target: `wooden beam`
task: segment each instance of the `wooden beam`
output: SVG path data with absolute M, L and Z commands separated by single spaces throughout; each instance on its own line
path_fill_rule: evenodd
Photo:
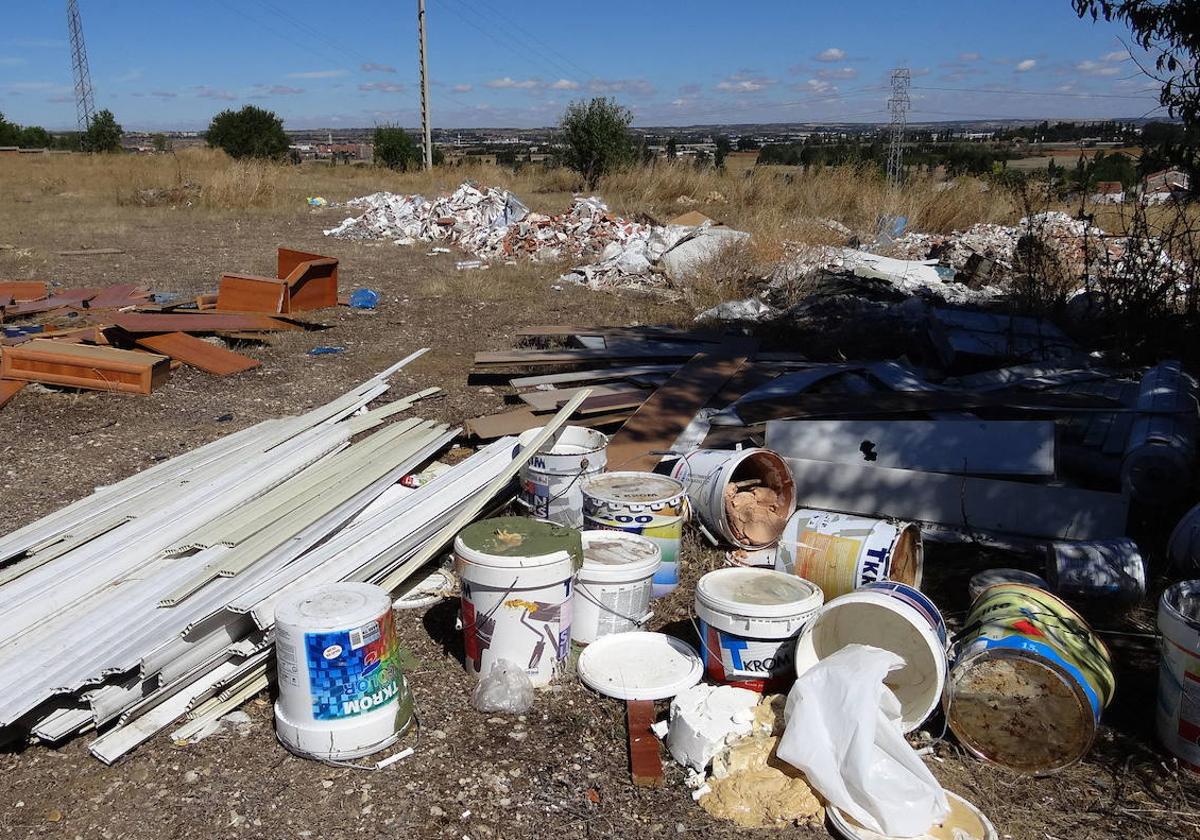
M 203 371 L 220 376 L 230 375 L 258 367 L 262 362 L 181 332 L 137 337 L 135 343 L 152 351 L 172 358 Z
M 654 702 L 650 700 L 626 700 L 629 757 L 631 777 L 634 785 L 640 787 L 657 787 L 663 783 L 663 769 L 659 742 L 651 728 L 655 720 L 655 709 Z
M 648 365 L 619 367 L 512 378 L 509 383 L 513 388 L 530 387 L 545 384 L 553 385 L 580 382 L 594 382 L 625 379 L 633 376 L 651 374 L 670 374 L 679 369 L 680 364 L 668 364 L 664 365 Z

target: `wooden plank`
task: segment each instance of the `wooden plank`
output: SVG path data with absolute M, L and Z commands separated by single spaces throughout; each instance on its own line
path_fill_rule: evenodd
M 766 425 L 766 447 L 786 457 L 791 456 L 826 462 L 960 474 L 1052 477 L 1055 472 L 1055 424 L 1052 420 L 1014 421 L 959 420 L 915 421 L 880 420 L 872 421 L 838 420 L 834 421 L 772 421 Z
M 527 408 L 478 417 L 465 421 L 463 425 L 465 434 L 483 440 L 489 440 L 508 435 L 517 434 L 544 425 L 547 419 L 547 414 L 537 414 Z M 580 416 L 577 410 L 571 420 L 571 425 L 599 428 L 624 422 L 632 415 L 632 411 L 604 411 Z
M 584 388 L 570 388 L 568 389 L 527 392 L 519 395 L 520 399 L 536 411 L 544 412 L 555 410 Z M 604 407 L 613 408 L 619 404 L 630 405 L 640 405 L 649 395 L 649 390 L 628 386 L 587 386 L 594 396 L 588 402 L 603 397 L 622 397 L 618 404 L 610 405 L 603 403 Z M 631 398 L 637 399 L 631 403 Z
M 284 311 L 290 313 L 332 307 L 338 305 L 338 259 L 316 256 L 298 263 L 288 272 L 284 273 L 285 262 L 282 252 L 280 258 L 280 277 L 286 280 L 289 291 L 284 303 Z
M 157 333 L 178 332 L 201 333 L 228 331 L 266 331 L 299 330 L 304 327 L 287 320 L 254 313 L 211 313 L 183 314 L 119 313 L 102 319 L 107 322 L 133 333 Z
M 92 298 L 87 303 L 88 308 L 116 308 L 136 305 L 152 299 L 153 295 L 149 290 L 136 284 L 123 284 L 103 288 Z
M 15 397 L 18 392 L 27 384 L 26 381 L 20 380 L 0 379 L 0 408 L 2 408 Z
M 633 785 L 641 787 L 657 787 L 663 783 L 663 769 L 659 742 L 651 728 L 655 721 L 655 709 L 654 702 L 650 700 L 626 700 L 630 769 Z
M 511 379 L 509 384 L 516 388 L 529 387 L 547 384 L 554 385 L 581 382 L 598 382 L 623 379 L 635 376 L 654 374 L 670 374 L 679 369 L 680 364 L 667 364 L 663 365 L 647 365 L 619 367 L 519 377 Z
M 212 374 L 223 376 L 241 372 L 261 366 L 261 362 L 181 332 L 157 335 L 137 337 L 136 343 L 155 352 L 178 360 L 188 365 Z
M 88 301 L 100 292 L 101 288 L 76 288 L 57 291 L 50 296 L 41 300 L 15 304 L 11 306 L 4 307 L 0 315 L 0 320 L 44 313 L 61 308 L 79 306 Z
M 48 285 L 45 281 L 23 280 L 2 280 L 0 284 L 0 304 L 6 305 L 11 302 L 29 302 L 42 300 L 49 295 Z
M 284 313 L 288 289 L 287 282 L 281 279 L 255 275 L 226 273 L 220 277 L 216 310 L 225 311 L 268 313 Z
M 475 354 L 474 363 L 485 368 L 492 366 L 539 366 L 568 364 L 597 361 L 609 361 L 655 359 L 690 359 L 697 351 L 696 345 L 688 345 L 639 343 L 635 345 L 626 345 L 598 349 L 570 348 L 547 350 L 532 349 L 484 352 Z
M 966 529 L 1041 538 L 1084 540 L 1116 538 L 1124 535 L 1129 501 L 1119 494 L 1073 488 L 928 472 L 826 462 L 801 458 L 786 458 L 797 486 L 797 506 L 943 524 Z
M 59 256 L 87 256 L 112 255 L 125 254 L 124 250 L 115 248 L 93 248 L 91 249 L 66 250 L 57 252 Z
M 169 375 L 170 359 L 156 354 L 41 339 L 36 339 L 15 347 L 6 347 L 0 350 L 0 378 L 25 380 L 87 389 L 142 394 L 148 394 L 164 382 Z
M 651 470 L 662 457 L 651 453 L 667 451 L 695 416 L 756 351 L 759 342 L 755 339 L 739 338 L 728 340 L 718 347 L 696 354 L 663 385 L 650 396 L 609 442 L 607 460 L 609 470 Z
M 725 340 L 726 336 L 720 333 L 709 331 L 684 329 L 666 326 L 590 326 L 568 325 L 539 325 L 522 327 L 515 332 L 518 338 L 537 337 L 596 336 L 608 339 L 612 338 L 638 340 L 674 340 L 692 342 L 720 344 Z

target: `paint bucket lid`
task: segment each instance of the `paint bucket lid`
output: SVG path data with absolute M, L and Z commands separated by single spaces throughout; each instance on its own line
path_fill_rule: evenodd
M 950 813 L 942 823 L 931 827 L 927 832 L 910 840 L 997 840 L 998 836 L 994 827 L 985 815 L 974 805 L 956 794 L 945 791 L 950 807 Z M 877 833 L 863 827 L 836 807 L 830 806 L 827 811 L 830 824 L 837 834 L 846 840 L 889 840 L 889 836 Z
M 621 471 L 606 473 L 587 480 L 583 486 L 584 493 L 596 501 L 617 504 L 648 504 L 676 498 L 686 494 L 685 486 L 676 479 L 650 472 Z
M 1045 579 L 1034 573 L 1023 570 L 1011 568 L 997 568 L 983 571 L 976 574 L 971 577 L 968 584 L 969 597 L 972 602 L 982 594 L 988 587 L 999 584 L 1022 584 L 1048 591 L 1049 585 Z
M 619 582 L 651 575 L 660 565 L 661 551 L 658 545 L 649 539 L 632 533 L 608 530 L 588 530 L 581 533 L 583 549 L 583 563 L 579 573 L 581 578 L 599 582 Z
M 350 582 L 346 583 L 332 583 L 303 588 L 281 598 L 275 609 L 275 622 L 290 626 L 303 628 L 305 632 L 316 632 L 342 630 L 363 625 L 375 620 L 391 610 L 391 599 L 382 588 L 370 584 Z
M 703 673 L 703 663 L 694 648 L 679 639 L 659 633 L 632 631 L 607 635 L 588 645 L 580 655 L 577 668 L 581 680 L 585 685 L 603 695 L 624 700 L 654 700 L 670 698 L 699 682 Z
M 515 516 L 479 520 L 460 531 L 455 540 L 455 553 L 473 564 L 511 569 L 555 564 L 569 557 L 577 567 L 582 558 L 582 546 L 579 531 L 550 522 Z
M 697 601 L 708 608 L 734 615 L 759 618 L 782 618 L 816 610 L 823 604 L 824 596 L 819 587 L 805 579 L 773 570 L 754 568 L 725 568 L 706 573 L 699 580 L 696 587 Z
M 451 573 L 442 569 L 436 569 L 424 578 L 407 582 L 394 598 L 393 605 L 396 609 L 415 609 L 430 606 L 450 596 L 455 586 L 455 581 Z

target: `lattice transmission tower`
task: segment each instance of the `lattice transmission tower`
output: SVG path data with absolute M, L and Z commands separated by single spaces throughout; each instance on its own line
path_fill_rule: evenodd
M 890 127 L 890 139 L 887 164 L 887 178 L 889 187 L 896 187 L 903 179 L 903 143 L 910 103 L 909 89 L 911 80 L 911 74 L 908 68 L 893 69 L 891 76 L 892 93 L 888 103 L 891 118 Z
M 72 57 L 72 69 L 74 80 L 78 128 L 80 132 L 86 132 L 90 126 L 95 110 L 94 97 L 77 0 L 68 0 L 67 7 L 68 24 Z

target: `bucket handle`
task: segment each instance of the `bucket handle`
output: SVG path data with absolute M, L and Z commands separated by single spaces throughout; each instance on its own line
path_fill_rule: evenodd
M 587 600 L 602 610 L 630 622 L 639 627 L 643 626 L 652 616 L 654 612 L 650 611 L 639 618 L 635 618 L 624 614 L 602 603 L 594 596 L 589 592 L 586 586 L 582 585 L 576 587 L 576 593 L 581 595 Z
M 555 495 L 547 498 L 547 506 L 566 495 L 585 474 L 589 465 L 589 460 L 585 457 L 580 460 L 580 469 L 562 491 Z

